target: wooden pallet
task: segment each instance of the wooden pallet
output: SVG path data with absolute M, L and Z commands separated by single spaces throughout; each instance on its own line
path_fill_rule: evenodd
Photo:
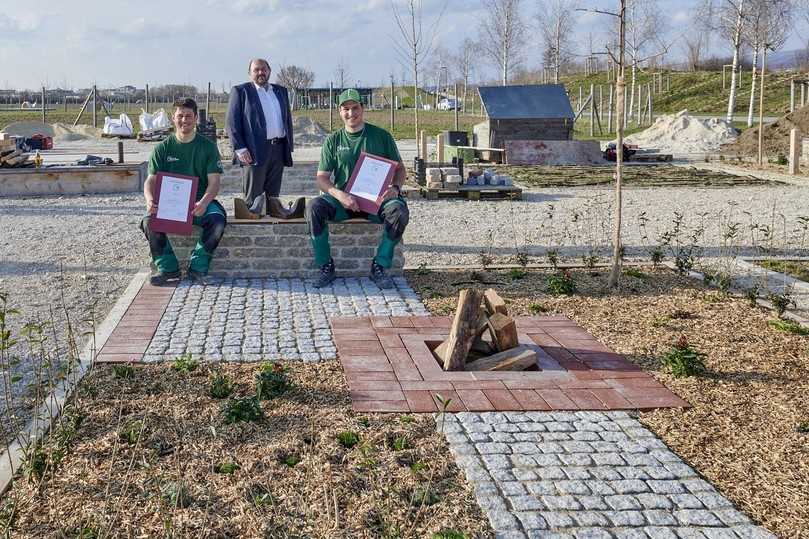
M 434 188 L 418 187 L 420 188 L 406 187 L 403 191 L 406 197 L 411 193 L 418 193 L 424 198 L 431 200 L 436 200 L 440 198 L 464 198 L 468 200 L 495 199 L 509 199 L 518 200 L 522 199 L 522 188 L 518 186 L 499 186 L 486 185 L 482 186 L 461 186 L 457 188 Z

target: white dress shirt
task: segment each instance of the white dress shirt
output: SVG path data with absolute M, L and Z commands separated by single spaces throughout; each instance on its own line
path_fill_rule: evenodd
M 267 139 L 280 138 L 285 137 L 285 132 L 280 104 L 270 84 L 265 88 L 254 84 L 259 97 L 266 122 Z

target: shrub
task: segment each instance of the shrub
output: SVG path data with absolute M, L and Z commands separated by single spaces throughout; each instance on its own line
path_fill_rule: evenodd
M 675 377 L 684 377 L 693 376 L 705 370 L 703 359 L 705 355 L 690 346 L 685 336 L 682 336 L 672 348 L 667 352 L 663 358 L 663 363 Z
M 226 461 L 228 462 L 217 463 L 213 469 L 215 473 L 223 474 L 227 474 L 229 475 L 234 473 L 241 468 L 237 462 L 233 461 Z
M 191 353 L 187 353 L 175 358 L 172 368 L 177 371 L 181 373 L 189 373 L 195 371 L 199 365 L 198 361 L 194 360 Z
M 549 309 L 538 303 L 532 303 L 528 305 L 528 309 L 532 314 L 536 314 L 545 313 L 549 311 Z
M 571 274 L 567 270 L 560 272 L 558 272 L 548 277 L 547 282 L 548 290 L 550 294 L 555 296 L 564 295 L 571 295 L 575 293 L 576 289 L 576 284 Z
M 222 408 L 222 413 L 224 417 L 225 423 L 230 424 L 241 422 L 260 421 L 264 416 L 258 396 L 249 396 L 251 397 L 229 399 Z
M 786 311 L 788 307 L 794 303 L 789 293 L 780 293 L 770 292 L 767 297 L 775 310 L 778 317 L 781 318 Z
M 281 364 L 268 362 L 262 365 L 259 372 L 256 376 L 256 395 L 261 400 L 267 400 L 278 396 L 284 393 L 289 387 L 289 383 L 285 369 Z
M 217 373 L 211 380 L 209 390 L 209 394 L 212 398 L 219 399 L 223 399 L 229 397 L 233 391 L 233 385 L 229 377 L 221 373 Z
M 125 364 L 121 364 L 112 366 L 114 378 L 119 379 L 131 379 L 134 375 L 134 369 L 131 365 Z

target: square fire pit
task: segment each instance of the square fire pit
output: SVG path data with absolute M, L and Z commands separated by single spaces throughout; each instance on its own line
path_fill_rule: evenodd
M 685 407 L 689 405 L 635 365 L 599 342 L 573 321 L 561 315 L 515 318 L 520 342 L 537 352 L 538 370 L 519 371 L 443 371 L 431 349 L 447 338 L 453 318 L 424 316 L 339 317 L 331 319 L 333 336 L 349 387 L 354 410 L 369 412 L 437 412 L 439 406 L 435 396 L 452 399 L 449 411 L 643 410 L 666 407 Z

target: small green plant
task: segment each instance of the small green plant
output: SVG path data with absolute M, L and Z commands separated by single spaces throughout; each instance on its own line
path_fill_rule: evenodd
M 802 336 L 809 335 L 809 328 L 803 326 L 795 321 L 782 319 L 775 319 L 773 320 L 768 320 L 768 324 L 772 327 L 780 331 Z
M 337 437 L 338 442 L 344 447 L 348 449 L 352 448 L 359 443 L 360 439 L 358 434 L 353 431 L 343 431 L 338 434 Z
M 698 351 L 690 346 L 685 336 L 681 336 L 675 345 L 667 352 L 663 358 L 663 363 L 675 377 L 684 377 L 693 376 L 704 371 L 705 367 L 703 361 L 705 354 Z
M 791 296 L 791 291 L 784 290 L 784 293 L 770 292 L 767 297 L 776 313 L 779 318 L 783 316 L 789 306 L 794 305 L 794 301 Z
M 215 473 L 224 474 L 233 474 L 242 467 L 236 462 L 234 461 L 225 461 L 214 465 L 213 469 Z
M 636 268 L 630 267 L 626 267 L 623 272 L 625 276 L 642 279 L 646 278 L 648 276 L 643 272 Z
M 138 420 L 129 423 L 122 428 L 119 432 L 119 439 L 129 445 L 136 445 L 141 436 L 144 428 L 143 422 Z
M 565 295 L 571 295 L 575 293 L 576 289 L 576 284 L 571 274 L 566 270 L 558 272 L 548 277 L 547 282 L 548 292 L 552 295 L 556 296 Z
M 671 321 L 671 317 L 668 315 L 661 315 L 653 318 L 651 322 L 651 326 L 657 328 L 663 327 L 667 325 Z
M 0 529 L 5 530 L 11 530 L 13 525 L 16 521 L 19 514 L 17 507 L 17 500 L 9 497 L 0 506 Z M 10 533 L 9 535 L 3 537 L 10 537 Z
M 101 537 L 101 533 L 93 525 L 89 524 L 82 524 L 79 528 L 74 528 L 67 532 L 63 532 L 64 536 L 69 537 L 72 539 L 96 539 Z
M 410 443 L 406 436 L 398 436 L 392 440 L 391 444 L 391 448 L 395 451 L 402 451 L 410 447 Z
M 653 269 L 657 269 L 660 264 L 664 260 L 665 256 L 662 246 L 656 246 L 650 250 L 650 259 L 653 265 Z
M 432 535 L 431 539 L 468 539 L 468 536 L 465 534 L 452 529 L 442 529 L 442 530 Z
M 412 503 L 413 507 L 430 506 L 434 505 L 440 501 L 440 498 L 434 489 L 433 489 L 428 486 L 418 486 L 413 490 Z
M 257 396 L 251 396 L 242 398 L 231 398 L 223 405 L 222 411 L 225 423 L 230 424 L 241 422 L 250 422 L 259 421 L 265 417 L 259 400 Z
M 522 279 L 526 277 L 528 273 L 525 269 L 521 268 L 513 268 L 509 270 L 509 275 L 512 280 L 518 280 Z
M 415 272 L 418 275 L 426 275 L 430 273 L 431 273 L 431 271 L 427 266 L 426 262 L 421 262 L 418 266 Z
M 530 261 L 529 256 L 527 253 L 520 251 L 519 250 L 515 256 L 515 260 L 517 264 L 524 268 L 528 265 L 529 261 Z
M 183 481 L 172 481 L 164 483 L 160 488 L 161 496 L 166 503 L 172 507 L 185 508 L 189 507 L 193 501 L 188 488 Z
M 796 431 L 799 433 L 804 434 L 809 434 L 809 421 L 804 421 L 799 423 L 796 427 Z
M 530 303 L 527 308 L 532 314 L 537 314 L 549 312 L 549 309 L 539 303 Z
M 29 482 L 39 482 L 43 480 L 47 472 L 52 470 L 50 459 L 50 457 L 46 450 L 40 445 L 33 449 L 27 456 L 25 468 L 26 475 L 28 478 Z
M 280 462 L 285 465 L 291 468 L 295 467 L 298 464 L 303 460 L 298 454 L 293 452 L 287 453 L 282 453 L 280 457 Z
M 420 461 L 416 461 L 411 464 L 410 467 L 411 472 L 415 474 L 418 474 L 427 469 L 427 465 Z
M 246 494 L 248 501 L 254 505 L 254 507 L 259 508 L 275 505 L 275 500 L 271 492 L 265 487 L 261 485 L 255 484 L 248 489 Z
M 784 166 L 788 164 L 788 160 L 785 154 L 779 153 L 777 156 L 775 163 L 778 165 Z
M 112 366 L 113 374 L 114 378 L 119 379 L 131 379 L 134 375 L 134 369 L 131 365 L 125 364 L 117 364 Z
M 284 366 L 278 363 L 266 362 L 261 367 L 256 377 L 256 394 L 259 399 L 266 400 L 276 397 L 286 392 L 290 385 L 286 373 Z
M 403 415 L 398 418 L 400 423 L 407 424 L 409 424 L 415 422 L 415 418 L 411 415 Z
M 367 429 L 370 425 L 370 421 L 368 417 L 361 417 L 357 419 L 357 423 L 362 427 Z
M 233 384 L 229 377 L 222 373 L 216 373 L 211 379 L 209 389 L 209 394 L 212 398 L 219 399 L 223 399 L 228 397 L 234 392 Z
M 199 364 L 193 357 L 191 353 L 187 353 L 177 357 L 172 365 L 172 367 L 175 371 L 186 374 L 194 371 L 198 368 Z
M 559 251 L 555 247 L 551 249 L 547 249 L 546 254 L 549 263 L 550 263 L 554 270 L 558 270 L 559 256 Z
M 582 262 L 585 268 L 589 270 L 593 270 L 600 259 L 599 255 L 591 254 L 582 255 Z

